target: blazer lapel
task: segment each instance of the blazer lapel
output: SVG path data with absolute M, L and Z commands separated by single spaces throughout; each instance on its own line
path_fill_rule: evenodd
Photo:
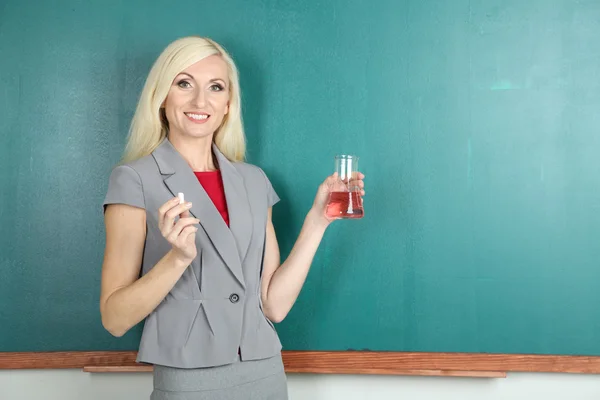
M 213 144 L 213 150 L 217 157 L 223 181 L 230 223 L 230 229 L 235 239 L 240 260 L 244 260 L 249 246 L 253 230 L 251 210 L 249 205 L 247 189 L 244 182 L 243 178 L 232 163 L 223 155 L 215 144 Z
M 192 170 L 180 154 L 166 138 L 152 154 L 156 161 L 166 186 L 175 197 L 180 192 L 184 193 L 186 201 L 192 202 L 191 214 L 199 220 L 202 227 L 226 265 L 241 285 L 245 286 L 242 269 L 241 261 L 234 236 L 223 220 L 210 198 L 198 181 Z M 197 237 L 196 245 L 200 247 L 200 241 Z M 230 220 L 234 217 L 230 214 Z M 226 192 L 227 201 L 229 199 Z

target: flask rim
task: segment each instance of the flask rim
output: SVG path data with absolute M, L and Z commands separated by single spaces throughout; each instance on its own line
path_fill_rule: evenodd
M 335 156 L 335 159 L 347 159 L 358 160 L 359 158 L 359 156 L 352 154 L 339 154 Z

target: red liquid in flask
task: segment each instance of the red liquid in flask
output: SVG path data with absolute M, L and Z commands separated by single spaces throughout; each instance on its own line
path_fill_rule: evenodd
M 326 211 L 327 218 L 344 218 L 349 219 L 358 218 L 362 218 L 364 214 L 360 193 L 354 191 L 352 192 L 334 192 L 330 193 L 330 196 Z

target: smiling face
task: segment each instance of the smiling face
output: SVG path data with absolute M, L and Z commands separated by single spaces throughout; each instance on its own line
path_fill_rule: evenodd
M 165 114 L 169 124 L 169 134 L 173 135 L 199 138 L 204 137 L 211 137 L 220 126 L 229 109 L 229 84 L 227 63 L 218 55 L 212 55 L 192 65 L 177 75 L 173 81 L 164 104 Z

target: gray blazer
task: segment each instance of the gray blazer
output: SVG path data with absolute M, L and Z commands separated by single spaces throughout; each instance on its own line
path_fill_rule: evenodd
M 255 360 L 277 355 L 282 347 L 273 325 L 263 314 L 260 292 L 260 280 L 263 261 L 268 208 L 280 200 L 261 168 L 244 163 L 232 163 L 213 145 L 222 176 L 230 221 L 229 228 L 189 166 L 166 138 L 152 154 L 130 163 L 115 167 L 110 177 L 104 206 L 116 203 L 132 205 L 146 210 L 147 230 L 141 273 L 146 274 L 172 247 L 163 237 L 158 227 L 158 208 L 180 192 L 184 192 L 186 201 L 192 201 L 191 214 L 200 220 L 201 226 L 196 235 L 198 255 L 167 296 L 146 319 L 138 353 L 139 362 L 183 368 L 207 367 L 227 364 L 235 361 L 239 350 L 242 360 Z

